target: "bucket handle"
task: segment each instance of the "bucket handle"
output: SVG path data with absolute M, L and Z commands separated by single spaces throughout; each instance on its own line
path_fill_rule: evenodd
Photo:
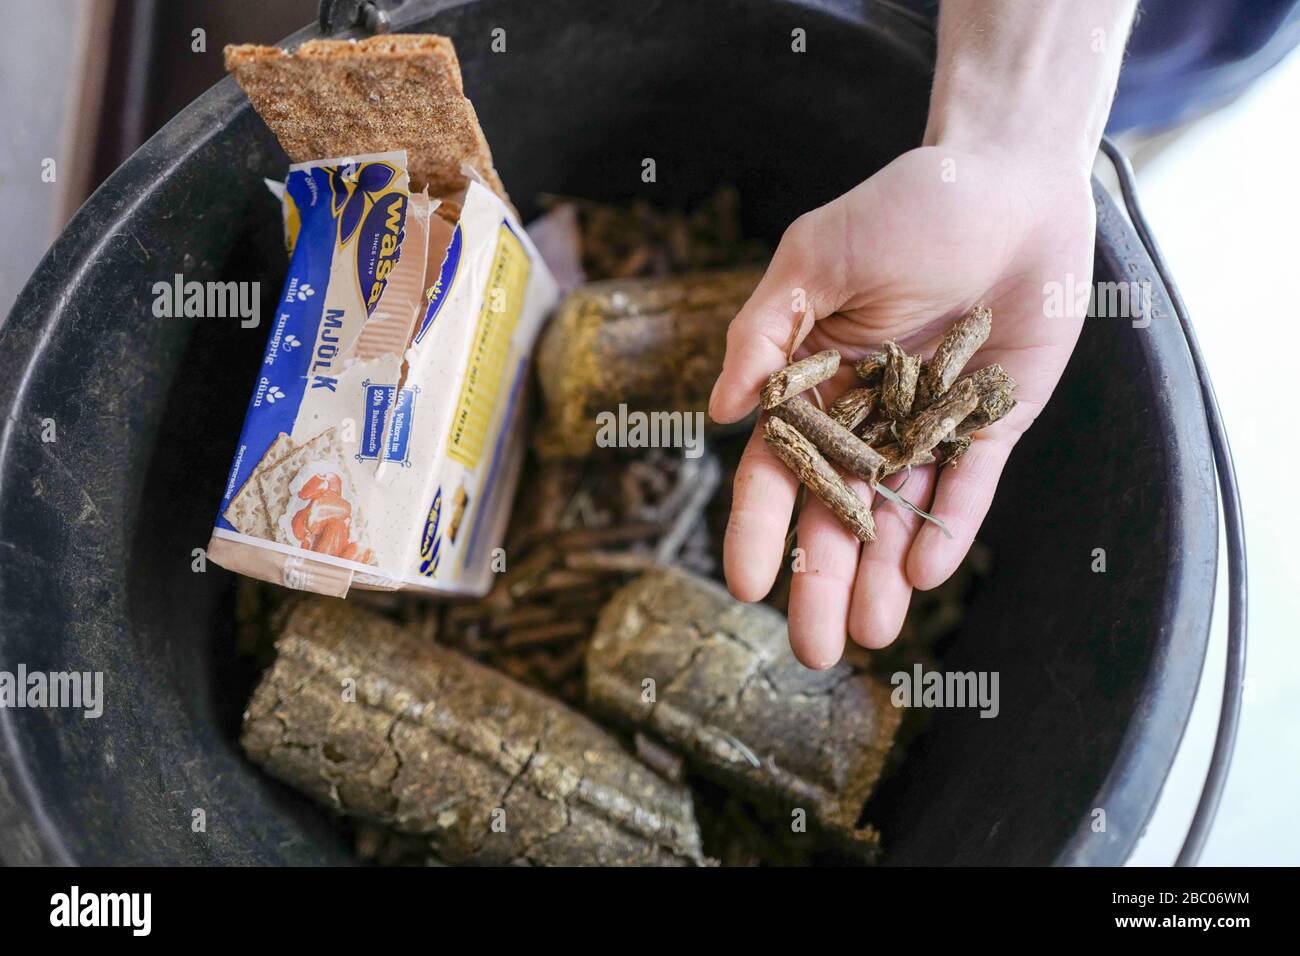
M 319 28 L 323 37 L 356 27 L 373 34 L 389 33 L 390 25 L 389 10 L 399 7 L 405 0 L 320 0 L 318 11 Z
M 1247 651 L 1247 560 L 1241 502 L 1229 441 L 1216 395 L 1184 301 L 1142 211 L 1131 163 L 1111 139 L 1103 137 L 1100 148 L 1113 165 L 1129 218 L 1168 293 L 1185 338 L 1198 379 L 1211 440 L 1224 517 L 1228 560 L 1228 629 L 1225 674 L 1217 732 L 1207 773 L 1188 832 L 1174 865 L 1194 866 L 1202 852 L 1223 794 L 1237 735 Z

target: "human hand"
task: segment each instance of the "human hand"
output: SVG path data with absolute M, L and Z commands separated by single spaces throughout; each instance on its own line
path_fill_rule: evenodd
M 797 219 L 785 233 L 764 278 L 728 330 L 726 357 L 708 409 L 715 422 L 733 422 L 751 413 L 767 375 L 787 364 L 791 339 L 798 339 L 794 359 L 830 347 L 842 352 L 841 372 L 818 388 L 827 405 L 854 383 L 853 363 L 893 338 L 906 350 L 929 355 L 952 323 L 979 301 L 993 310 L 991 337 L 966 367 L 972 371 L 997 361 L 1015 379 L 1017 406 L 1007 417 L 976 433 L 959 467 L 942 470 L 937 483 L 933 465 L 888 479 L 919 507 L 943 520 L 953 537 L 888 501 L 875 510 L 877 541 L 863 546 L 815 496 L 807 496 L 797 524 L 803 569 L 793 576 L 788 611 L 791 646 L 798 660 L 811 667 L 829 667 L 842 656 L 846 633 L 867 648 L 885 647 L 899 634 L 913 588 L 930 589 L 945 581 L 966 554 L 986 514 L 1008 455 L 1050 397 L 1077 339 L 1087 302 L 1064 301 L 1065 316 L 1049 315 L 1044 302 L 1049 283 L 1086 288 L 1091 281 L 1095 215 L 1086 164 L 979 143 L 944 144 L 910 150 L 847 194 Z M 778 573 L 798 483 L 761 439 L 761 422 L 737 469 L 723 562 L 729 589 L 740 600 L 757 601 L 769 591 Z M 868 502 L 873 492 L 859 480 L 848 482 Z M 805 307 L 816 321 L 803 329 Z

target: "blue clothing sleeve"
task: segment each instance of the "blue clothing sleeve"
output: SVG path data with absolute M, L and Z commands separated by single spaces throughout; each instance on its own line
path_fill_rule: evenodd
M 1132 129 L 1155 129 L 1175 125 L 1232 100 L 1300 43 L 1300 0 L 1143 0 L 1129 41 L 1107 130 L 1112 133 Z M 903 0 L 902 5 L 933 18 L 938 13 L 939 0 Z

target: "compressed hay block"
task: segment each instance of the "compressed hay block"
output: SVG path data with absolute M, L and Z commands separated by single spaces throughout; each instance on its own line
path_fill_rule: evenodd
M 571 709 L 455 652 L 422 639 L 383 618 L 330 599 L 306 599 L 293 608 L 276 643 L 277 658 L 257 688 L 245 714 L 242 742 L 250 757 L 276 777 L 337 812 L 426 838 L 433 853 L 448 863 L 563 865 L 685 865 L 703 860 L 689 791 L 664 780 L 629 755 L 614 737 Z
M 538 371 L 544 404 L 543 432 L 537 447 L 548 456 L 583 456 L 595 449 L 600 412 L 616 412 L 621 403 L 630 411 L 704 413 L 725 352 L 727 326 L 751 294 L 763 272 L 759 269 L 738 269 L 660 278 L 592 282 L 571 293 L 562 303 L 538 343 Z
M 875 849 L 875 831 L 858 827 L 859 816 L 878 779 L 901 718 L 884 685 L 844 663 L 824 671 L 807 670 L 789 652 L 786 619 L 768 606 L 740 603 L 714 582 L 675 569 L 645 574 L 616 593 L 600 616 L 587 657 L 587 698 L 592 709 L 624 724 L 652 733 L 676 748 L 703 774 L 782 815 L 801 808 L 844 848 L 869 853 Z

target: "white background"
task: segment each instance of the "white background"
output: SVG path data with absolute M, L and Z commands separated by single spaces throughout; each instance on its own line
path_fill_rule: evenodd
M 1223 802 L 1200 863 L 1300 865 L 1300 648 L 1296 640 L 1300 615 L 1300 421 L 1300 296 L 1292 286 L 1300 277 L 1300 54 L 1294 52 L 1240 99 L 1167 138 L 1143 144 L 1120 143 L 1135 152 L 1143 208 L 1187 303 L 1213 379 L 1229 433 L 1244 502 L 1249 572 L 1249 647 L 1244 706 L 1236 751 Z M 1204 674 L 1193 719 L 1161 804 L 1130 863 L 1163 865 L 1173 861 L 1193 811 L 1217 725 L 1226 633 L 1225 554 L 1221 543 L 1219 585 L 1211 647 L 1212 663 Z

